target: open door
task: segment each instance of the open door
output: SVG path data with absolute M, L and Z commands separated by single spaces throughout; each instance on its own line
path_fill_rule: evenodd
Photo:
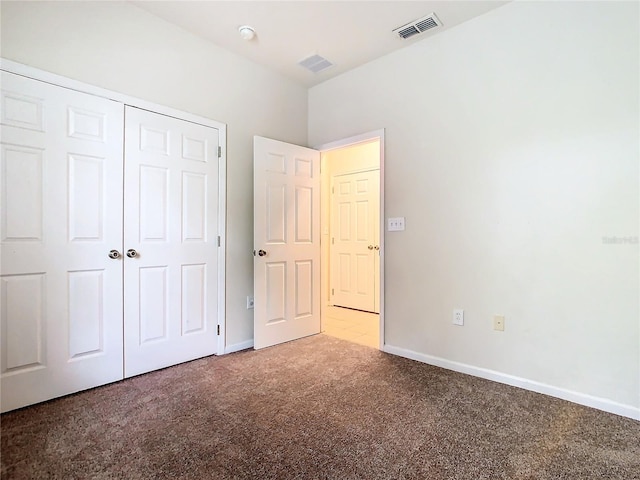
M 254 347 L 258 349 L 320 333 L 320 153 L 316 150 L 256 136 L 254 140 L 254 318 Z

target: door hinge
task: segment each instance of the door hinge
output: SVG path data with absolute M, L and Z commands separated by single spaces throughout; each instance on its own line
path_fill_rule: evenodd
M 332 287 L 331 291 L 331 294 L 334 295 L 334 289 Z
M 222 156 L 222 151 L 221 146 L 218 146 L 218 158 L 221 158 Z
M 219 235 L 217 238 L 217 246 L 220 247 L 221 245 L 221 238 Z
M 220 325 L 217 325 L 217 334 L 219 337 L 220 333 Z
M 335 239 L 336 238 L 332 237 L 332 244 L 335 244 Z
M 332 189 L 332 194 L 335 193 L 335 189 L 333 186 L 332 188 L 331 191 Z

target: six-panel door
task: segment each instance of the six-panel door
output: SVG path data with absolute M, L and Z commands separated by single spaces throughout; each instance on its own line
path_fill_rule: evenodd
M 2 72 L 2 85 L 0 187 L 1 220 L 0 229 L 1 245 L 0 286 L 2 411 L 8 410 L 121 379 L 123 370 L 122 305 L 122 258 L 108 258 L 110 250 L 122 251 L 122 156 L 123 106 L 119 103 Z
M 379 170 L 368 171 L 332 176 L 331 235 L 330 255 L 331 301 L 333 305 L 379 313 Z
M 216 353 L 217 328 L 218 130 L 213 128 L 126 106 L 125 166 L 124 247 L 126 257 L 124 283 L 125 301 L 125 377 L 131 376 Z
M 254 345 L 257 349 L 292 340 L 320 332 L 320 203 L 319 152 L 314 150 L 261 137 L 254 137 L 254 246 L 255 250 L 254 283 L 255 306 L 254 317 Z

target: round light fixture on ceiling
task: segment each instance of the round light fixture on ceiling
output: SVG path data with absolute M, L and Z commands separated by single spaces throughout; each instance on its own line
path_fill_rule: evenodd
M 255 36 L 255 31 L 252 27 L 245 25 L 244 26 L 240 26 L 238 29 L 240 35 L 242 39 L 248 41 L 252 40 Z

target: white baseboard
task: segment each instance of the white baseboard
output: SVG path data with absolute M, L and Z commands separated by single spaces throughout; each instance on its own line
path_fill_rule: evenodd
M 235 352 L 251 348 L 255 347 L 254 346 L 254 341 L 252 340 L 247 340 L 247 341 L 231 345 L 228 345 L 225 347 L 224 354 L 234 353 Z
M 558 398 L 618 415 L 640 421 L 640 408 L 615 402 L 610 400 L 578 392 L 572 391 L 546 384 L 507 374 L 466 364 L 460 363 L 386 344 L 383 349 L 384 352 L 443 368 L 524 389 Z

